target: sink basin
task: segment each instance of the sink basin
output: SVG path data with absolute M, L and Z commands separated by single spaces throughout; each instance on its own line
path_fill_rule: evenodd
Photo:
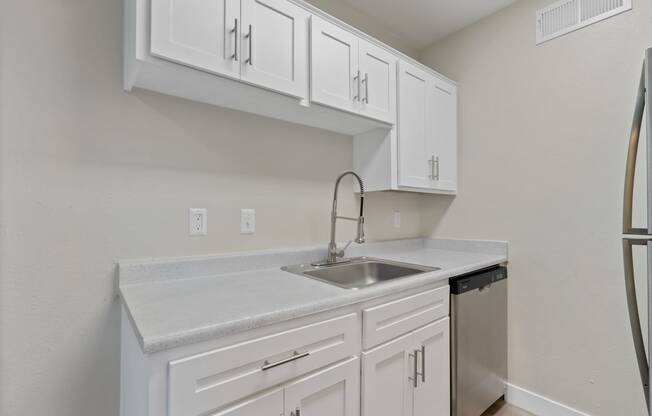
M 357 289 L 382 282 L 400 278 L 429 272 L 439 270 L 439 268 L 416 265 L 390 261 L 366 257 L 357 257 L 332 265 L 315 266 L 311 265 L 300 265 L 283 267 L 282 270 L 311 278 L 348 289 Z

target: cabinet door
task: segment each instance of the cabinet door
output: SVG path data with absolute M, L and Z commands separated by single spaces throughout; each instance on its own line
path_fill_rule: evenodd
M 301 98 L 307 98 L 308 50 L 308 28 L 309 14 L 303 9 L 286 0 L 242 0 L 242 25 L 241 34 L 242 53 L 241 66 L 242 80 L 286 94 Z
M 412 355 L 414 348 L 412 334 L 408 334 L 362 354 L 362 416 L 407 416 L 412 414 L 412 385 L 410 379 L 414 372 Z
M 356 357 L 296 381 L 285 388 L 285 415 L 318 416 L 359 416 L 360 402 L 360 360 Z M 274 414 L 272 411 L 267 414 Z
M 360 110 L 362 114 L 368 117 L 394 124 L 396 123 L 396 80 L 397 64 L 398 60 L 396 56 L 385 50 L 360 39 L 359 44 L 359 68 L 361 72 L 361 87 Z
M 240 15 L 240 0 L 151 0 L 151 53 L 156 56 L 203 70 L 239 79 L 240 66 L 238 60 L 237 39 L 239 35 L 236 29 Z
M 283 414 L 284 404 L 284 394 L 283 389 L 278 389 L 253 396 L 239 403 L 222 410 L 212 416 L 258 416 L 279 415 Z
M 343 110 L 357 112 L 361 86 L 358 68 L 358 38 L 352 34 L 313 15 L 311 26 L 311 100 L 317 103 Z
M 414 332 L 413 338 L 417 351 L 417 366 L 419 374 L 417 386 L 414 390 L 414 416 L 450 416 L 450 353 L 449 330 L 449 317 Z
M 399 186 L 419 188 L 432 188 L 431 178 L 432 174 L 430 158 L 433 145 L 432 140 L 428 133 L 428 118 L 432 116 L 429 110 L 429 98 L 428 89 L 431 84 L 431 76 L 422 70 L 404 62 L 399 63 L 399 99 L 398 148 L 399 169 L 398 176 L 398 182 Z
M 429 90 L 430 108 L 428 121 L 430 121 L 429 130 L 432 137 L 430 153 L 435 159 L 434 172 L 432 179 L 431 187 L 445 191 L 457 191 L 457 93 L 456 86 L 434 77 L 432 84 Z

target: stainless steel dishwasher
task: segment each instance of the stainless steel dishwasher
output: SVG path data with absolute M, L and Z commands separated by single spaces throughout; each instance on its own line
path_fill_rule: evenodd
M 479 416 L 504 394 L 504 385 L 507 375 L 507 268 L 498 266 L 451 279 L 451 412 L 452 416 Z

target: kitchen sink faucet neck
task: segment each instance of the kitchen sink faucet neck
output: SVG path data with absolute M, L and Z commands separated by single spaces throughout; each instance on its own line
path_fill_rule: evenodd
M 333 264 L 338 263 L 338 258 L 343 257 L 346 249 L 348 245 L 341 250 L 338 249 L 336 243 L 336 228 L 337 220 L 339 219 L 357 222 L 357 234 L 354 241 L 359 244 L 365 243 L 364 224 L 364 218 L 363 214 L 364 210 L 364 185 L 363 181 L 359 175 L 352 171 L 348 171 L 341 174 L 337 179 L 335 184 L 332 210 L 331 217 L 331 224 L 330 241 L 328 247 L 328 253 L 326 261 L 327 264 Z M 343 178 L 349 175 L 354 176 L 358 181 L 360 189 L 360 207 L 358 218 L 350 217 L 337 216 L 338 196 L 338 192 L 340 183 Z

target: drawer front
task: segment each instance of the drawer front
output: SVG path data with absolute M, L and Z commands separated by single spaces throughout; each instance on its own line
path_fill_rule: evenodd
M 449 286 L 440 288 L 421 293 L 363 310 L 363 349 L 368 349 L 449 315 Z
M 168 397 L 169 401 L 169 416 L 197 416 L 230 405 L 236 405 L 238 401 L 266 389 L 351 356 L 358 354 L 360 336 L 356 314 L 351 314 L 312 324 L 174 361 L 169 363 Z

